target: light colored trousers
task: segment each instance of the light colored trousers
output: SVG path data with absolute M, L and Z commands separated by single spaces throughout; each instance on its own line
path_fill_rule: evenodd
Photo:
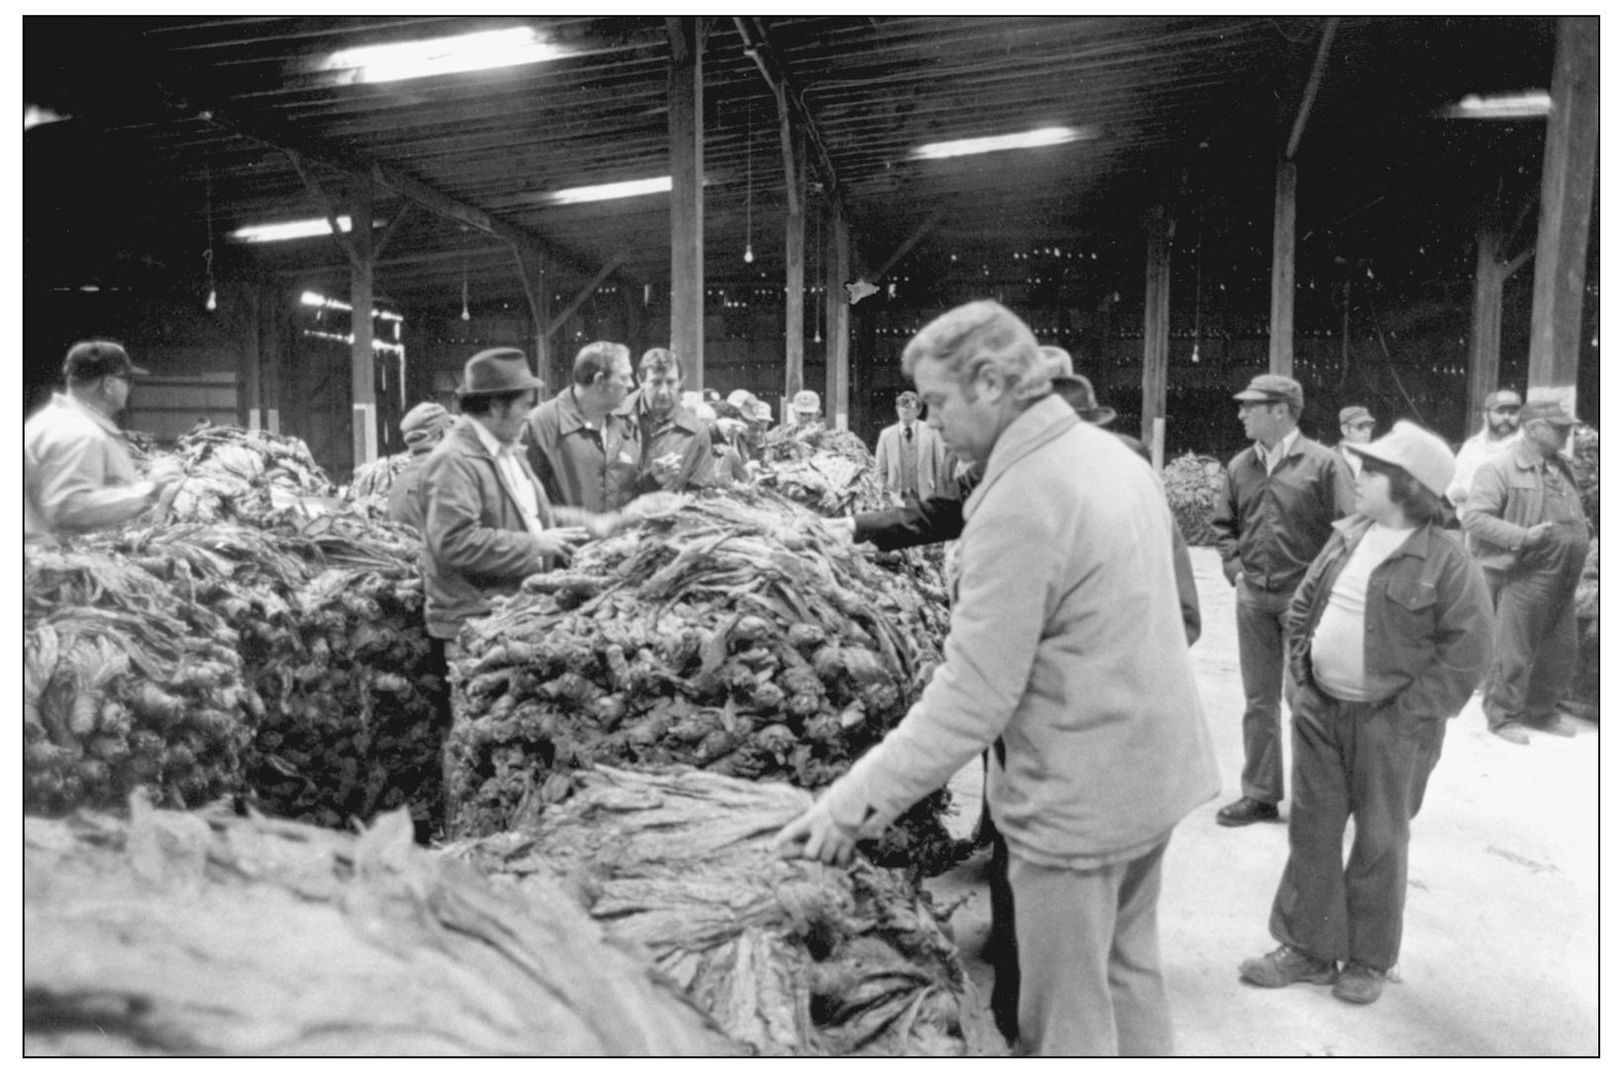
M 1012 891 L 1020 976 L 1019 1007 L 1020 1053 L 1045 1056 L 1171 1056 L 1172 1030 L 1158 946 L 1157 906 L 1167 835 L 1144 856 L 1084 871 L 1039 866 L 1010 854 L 1008 876 Z

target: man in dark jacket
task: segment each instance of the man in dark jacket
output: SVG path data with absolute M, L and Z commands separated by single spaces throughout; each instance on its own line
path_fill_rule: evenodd
M 713 444 L 710 433 L 695 413 L 680 402 L 684 371 L 673 353 L 665 348 L 653 348 L 644 353 L 639 365 L 639 389 L 614 413 L 624 420 L 634 434 L 639 448 L 639 459 L 631 489 L 633 495 L 662 490 L 677 491 L 707 487 L 713 484 Z
M 1352 512 L 1355 498 L 1347 467 L 1331 449 L 1303 437 L 1296 426 L 1303 406 L 1302 388 L 1294 379 L 1266 373 L 1254 378 L 1245 390 L 1235 395 L 1246 436 L 1256 443 L 1232 458 L 1227 467 L 1225 492 L 1218 501 L 1212 522 L 1227 579 L 1235 585 L 1240 668 L 1246 700 L 1243 722 L 1245 757 L 1241 798 L 1218 811 L 1218 822 L 1227 827 L 1277 819 L 1284 786 L 1280 709 L 1284 672 L 1284 617 L 1298 584 L 1332 533 L 1332 524 Z

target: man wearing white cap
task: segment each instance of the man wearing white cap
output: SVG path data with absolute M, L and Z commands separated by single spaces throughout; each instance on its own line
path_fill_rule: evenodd
M 820 424 L 821 404 L 819 396 L 812 390 L 804 389 L 795 393 L 790 406 L 794 421 L 793 425 L 797 427 L 811 426 Z
M 422 527 L 423 511 L 419 490 L 424 462 L 427 456 L 444 436 L 451 423 L 450 413 L 441 405 L 431 401 L 418 404 L 401 419 L 400 428 L 411 457 L 396 475 L 389 489 L 386 514 L 390 520 L 408 525 L 420 531 Z
M 1334 523 L 1334 532 L 1303 578 L 1286 613 L 1293 755 L 1289 855 L 1273 904 L 1270 929 L 1280 947 L 1240 965 L 1243 980 L 1272 989 L 1298 982 L 1333 986 L 1336 998 L 1365 1005 L 1379 998 L 1386 974 L 1398 962 L 1407 882 L 1408 831 L 1440 753 L 1447 719 L 1459 714 L 1487 669 L 1491 651 L 1491 606 L 1484 579 L 1456 538 L 1442 529 L 1442 498 L 1453 472 L 1453 457 L 1442 439 L 1401 420 L 1388 435 L 1370 444 L 1353 444 L 1364 460 L 1357 484 L 1357 514 Z M 1350 855 L 1342 861 L 1347 820 L 1355 825 Z

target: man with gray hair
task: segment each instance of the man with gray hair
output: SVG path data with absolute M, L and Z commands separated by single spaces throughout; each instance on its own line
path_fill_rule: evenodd
M 625 502 L 636 465 L 635 437 L 617 410 L 633 387 L 630 351 L 624 344 L 598 340 L 581 348 L 575 357 L 570 386 L 535 409 L 528 421 L 530 439 L 526 456 L 553 503 L 599 513 L 612 512 Z
M 1177 821 L 1216 793 L 1218 776 L 1185 643 L 1173 572 L 1171 517 L 1155 473 L 1108 432 L 1086 423 L 1054 391 L 1033 334 L 1011 311 L 989 300 L 951 310 L 923 328 L 904 350 L 903 363 L 949 450 L 986 473 L 965 507 L 955 598 L 943 662 L 905 719 L 775 838 L 784 854 L 844 863 L 859 838 L 870 837 L 993 745 L 987 792 L 994 820 L 1007 839 L 1018 956 L 1024 976 L 1019 995 L 1019 1045 L 1038 1055 L 1167 1055 L 1172 1052 L 1169 1010 L 1160 965 L 1156 916 L 1162 858 Z
M 1297 586 L 1333 531 L 1332 523 L 1351 514 L 1356 500 L 1349 470 L 1330 449 L 1301 435 L 1297 423 L 1304 404 L 1301 385 L 1285 375 L 1262 374 L 1235 396 L 1246 436 L 1255 442 L 1227 464 L 1225 492 L 1219 497 L 1212 521 L 1227 580 L 1235 586 L 1240 672 L 1246 700 L 1242 725 L 1245 761 L 1241 779 L 1242 797 L 1218 811 L 1217 821 L 1226 827 L 1277 819 L 1284 786 L 1280 713 L 1285 662 L 1283 620 Z

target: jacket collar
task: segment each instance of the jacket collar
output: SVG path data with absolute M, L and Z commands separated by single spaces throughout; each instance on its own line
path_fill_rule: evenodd
M 89 419 L 106 432 L 116 437 L 124 437 L 123 432 L 113 420 L 98 409 L 86 403 L 69 393 L 53 393 L 51 403 L 63 410 L 75 412 Z
M 1362 514 L 1352 514 L 1332 523 L 1332 527 L 1344 536 L 1349 551 L 1355 547 L 1364 535 L 1374 524 L 1373 520 Z M 1433 524 L 1426 524 L 1414 529 L 1393 554 L 1398 555 L 1410 555 L 1422 557 L 1428 554 L 1429 539 Z
M 964 516 L 966 520 L 975 512 L 987 489 L 1018 461 L 1081 423 L 1080 419 L 1066 401 L 1055 395 L 1050 395 L 1032 405 L 1016 417 L 994 444 L 986 463 L 985 476 L 964 506 Z
M 637 424 L 653 420 L 654 416 L 645 401 L 643 390 L 639 388 L 627 397 L 620 407 L 612 414 L 628 419 Z M 678 399 L 669 416 L 660 421 L 669 423 L 691 434 L 696 434 L 700 427 L 698 417 Z
M 482 440 L 471 416 L 463 418 L 451 432 L 447 434 L 441 447 L 470 456 L 483 458 L 493 463 L 494 459 Z

